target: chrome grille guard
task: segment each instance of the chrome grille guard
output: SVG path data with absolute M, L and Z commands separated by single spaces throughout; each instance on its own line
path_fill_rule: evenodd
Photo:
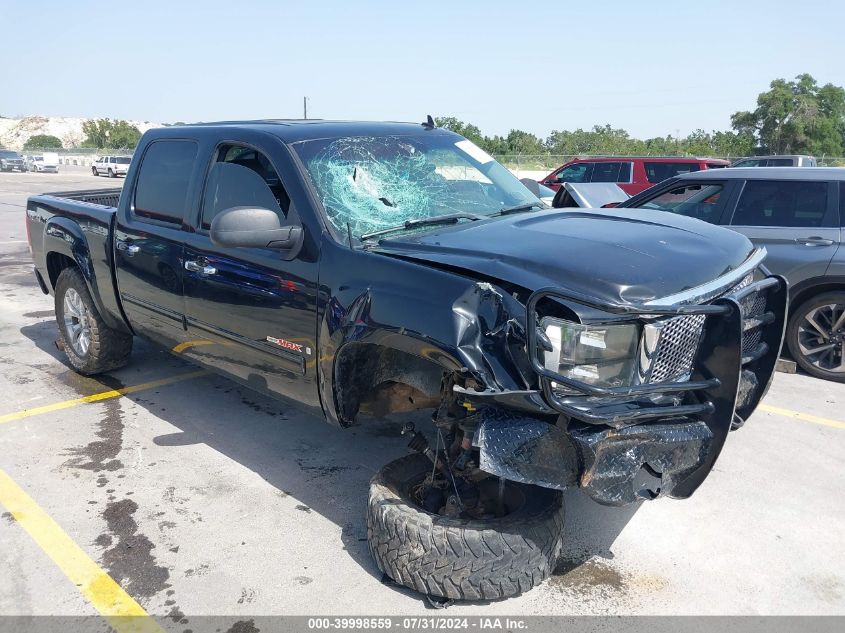
M 742 424 L 768 389 L 783 339 L 788 288 L 785 278 L 771 275 L 746 285 L 742 280 L 758 267 L 764 274 L 769 273 L 760 264 L 766 252 L 760 248 L 740 267 L 704 286 L 670 297 L 674 300 L 699 299 L 704 303 L 668 305 L 656 302 L 641 304 L 620 304 L 600 301 L 582 294 L 553 287 L 542 288 L 531 295 L 527 303 L 527 346 L 531 367 L 538 375 L 544 399 L 555 410 L 588 423 L 620 427 L 658 418 L 699 416 L 710 417 L 719 409 L 728 415 L 730 423 Z M 689 379 L 609 387 L 600 387 L 562 375 L 546 367 L 542 360 L 544 333 L 539 327 L 537 305 L 546 297 L 580 304 L 612 314 L 629 315 L 648 323 L 661 316 L 673 317 L 699 315 L 704 319 L 703 334 L 693 359 Z M 657 394 L 686 394 L 684 404 L 665 406 L 642 401 Z M 576 395 L 562 394 L 553 387 L 553 383 L 571 390 Z M 720 400 L 730 399 L 730 413 L 723 401 L 721 407 L 715 402 L 717 392 Z M 626 400 L 632 401 L 621 408 L 618 403 Z M 753 389 L 742 386 L 753 382 Z

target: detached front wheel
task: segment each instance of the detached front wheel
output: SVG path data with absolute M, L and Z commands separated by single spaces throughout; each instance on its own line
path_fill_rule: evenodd
M 88 290 L 86 282 L 78 268 L 65 268 L 58 277 L 55 288 L 55 311 L 64 350 L 70 363 L 77 372 L 86 375 L 93 375 L 123 366 L 128 362 L 132 347 L 132 336 L 111 328 L 105 323 L 96 308 Z
M 397 583 L 423 593 L 446 598 L 473 600 L 507 598 L 529 590 L 549 577 L 555 566 L 562 544 L 563 513 L 562 494 L 558 491 L 505 481 L 499 515 L 479 518 L 453 518 L 422 509 L 419 488 L 432 471 L 432 463 L 422 454 L 413 454 L 394 461 L 381 469 L 371 482 L 368 509 L 368 540 L 370 550 L 379 568 Z M 488 483 L 498 489 L 498 478 L 490 477 Z

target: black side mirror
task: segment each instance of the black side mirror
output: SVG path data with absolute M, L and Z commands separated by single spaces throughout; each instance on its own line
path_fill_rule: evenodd
M 220 212 L 212 221 L 210 229 L 210 238 L 213 244 L 224 247 L 248 247 L 285 249 L 291 249 L 300 244 L 303 236 L 303 229 L 299 226 L 281 226 L 277 213 L 269 209 L 250 207 L 233 207 Z
M 523 178 L 519 181 L 528 188 L 531 193 L 540 198 L 540 191 L 538 182 L 532 179 L 528 178 Z

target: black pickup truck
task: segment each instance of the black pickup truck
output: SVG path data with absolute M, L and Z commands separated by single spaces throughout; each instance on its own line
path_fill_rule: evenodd
M 421 430 L 405 424 L 411 454 L 384 467 L 371 483 L 367 522 L 371 551 L 379 567 L 397 582 L 429 594 L 453 598 L 489 599 L 519 594 L 548 577 L 561 546 L 562 489 L 577 487 L 602 504 L 620 505 L 663 496 L 687 498 L 704 482 L 731 431 L 747 420 L 768 388 L 783 338 L 787 284 L 761 264 L 765 254 L 739 233 L 660 211 L 549 210 L 514 176 L 474 144 L 429 122 L 416 124 L 297 121 L 222 122 L 150 130 L 142 138 L 122 189 L 38 195 L 28 199 L 27 226 L 39 285 L 54 296 L 60 335 L 71 366 L 85 375 L 108 371 L 128 362 L 134 335 L 150 338 L 177 354 L 265 393 L 291 400 L 341 428 L 386 415 L 418 419 L 420 410 L 431 412 L 432 426 Z

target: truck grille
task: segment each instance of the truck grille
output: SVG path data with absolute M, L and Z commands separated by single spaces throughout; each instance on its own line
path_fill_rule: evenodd
M 654 383 L 679 381 L 687 379 L 690 375 L 692 364 L 702 336 L 705 315 L 691 315 L 675 317 L 666 321 L 661 334 L 659 349 L 654 362 L 649 382 Z
M 687 380 L 690 376 L 693 364 L 704 330 L 705 315 L 678 316 L 667 320 L 663 327 L 657 352 L 648 383 L 674 382 Z M 766 300 L 763 294 L 753 294 L 743 300 L 741 304 L 744 319 L 762 314 L 765 309 Z M 743 356 L 757 349 L 762 333 L 758 327 L 743 334 Z M 725 294 L 730 295 L 750 285 L 754 281 L 752 272 Z

